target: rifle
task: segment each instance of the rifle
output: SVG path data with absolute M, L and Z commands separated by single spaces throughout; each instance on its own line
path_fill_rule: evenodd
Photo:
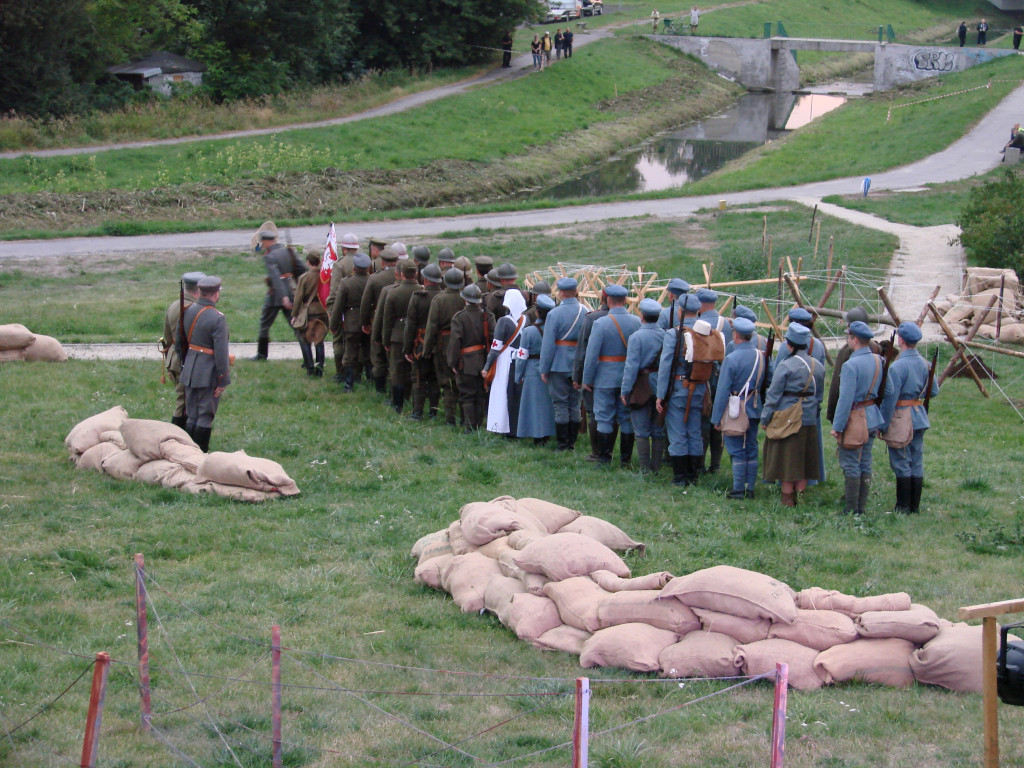
M 185 310 L 184 303 L 184 280 L 179 280 L 179 331 L 181 342 L 180 362 L 183 368 L 188 349 L 188 343 L 185 337 L 184 314 Z
M 759 394 L 761 402 L 764 402 L 768 386 L 768 373 L 775 340 L 775 335 L 774 328 L 768 330 L 769 331 L 764 352 L 765 358 L 765 370 L 760 387 Z
M 923 405 L 926 411 L 928 413 L 937 363 L 938 351 L 938 347 L 937 345 L 933 351 L 926 388 L 926 393 Z
M 669 370 L 669 377 L 665 395 L 662 400 L 667 413 L 668 402 L 671 396 L 677 374 L 679 353 L 681 349 L 683 333 L 683 327 L 682 322 L 675 327 L 676 333 L 676 342 L 673 356 Z M 663 424 L 667 414 L 659 414 Z
M 888 347 L 884 349 L 883 356 L 883 364 L 882 373 L 876 398 L 874 399 L 875 405 L 881 405 L 884 398 L 884 394 L 890 365 L 898 354 L 898 350 L 895 344 L 896 331 L 893 331 L 892 335 L 888 343 Z

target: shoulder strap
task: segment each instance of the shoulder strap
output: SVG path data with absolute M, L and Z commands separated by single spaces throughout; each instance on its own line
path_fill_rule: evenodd
M 807 384 L 813 382 L 814 387 L 811 394 L 816 394 L 816 382 L 813 381 L 813 367 L 810 365 L 798 355 L 792 355 L 801 362 L 808 369 L 808 376 L 802 388 L 805 392 Z
M 560 340 L 566 340 L 570 334 L 571 334 L 579 320 L 580 316 L 585 312 L 585 308 L 581 302 L 578 306 L 578 311 L 576 316 L 572 324 L 568 329 L 565 334 Z
M 194 329 L 200 315 L 204 313 L 208 309 L 213 308 L 209 305 L 206 305 L 201 309 L 197 312 L 190 326 L 187 336 L 187 343 L 190 344 Z
M 872 354 L 874 361 L 875 365 L 875 369 L 874 374 L 866 394 L 867 397 L 870 397 L 871 391 L 874 387 L 876 381 L 878 377 L 880 369 L 879 356 Z
M 624 347 L 628 348 L 628 344 L 619 324 L 613 315 L 609 313 L 608 317 L 610 318 L 616 327 L 617 330 Z
M 499 355 L 508 349 L 511 344 L 519 335 L 523 325 L 525 317 L 525 313 L 520 316 L 514 332 L 504 343 L 504 344 L 498 352 Z M 486 330 L 486 314 L 485 316 L 485 332 Z

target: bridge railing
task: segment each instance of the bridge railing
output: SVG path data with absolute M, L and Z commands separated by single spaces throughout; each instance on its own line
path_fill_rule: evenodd
M 763 26 L 763 37 L 791 37 L 815 39 L 832 39 L 872 41 L 893 43 L 897 40 L 892 24 L 828 25 L 776 21 L 778 22 L 765 22 Z

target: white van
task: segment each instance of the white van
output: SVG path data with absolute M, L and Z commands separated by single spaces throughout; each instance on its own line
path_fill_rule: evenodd
M 548 0 L 544 23 L 550 23 L 560 21 L 566 21 L 580 18 L 582 14 L 581 10 L 582 6 L 580 0 Z

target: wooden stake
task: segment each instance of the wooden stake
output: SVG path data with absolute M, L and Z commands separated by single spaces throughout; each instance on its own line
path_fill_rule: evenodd
M 818 204 L 815 204 L 813 211 L 808 237 L 808 243 L 809 245 L 812 239 L 816 221 L 816 217 L 818 209 Z
M 575 710 L 574 714 L 572 768 L 587 768 L 588 764 L 589 729 L 589 704 L 591 692 L 588 678 L 576 678 Z
M 736 298 L 734 294 L 730 294 L 722 305 L 717 311 L 718 311 L 720 315 L 725 316 L 731 305 Z
M 998 296 L 998 312 L 996 322 L 996 339 L 1000 339 L 1004 303 L 1005 277 L 1005 272 L 1001 275 L 1000 282 L 1000 288 Z
M 829 245 L 826 269 L 826 274 L 831 274 L 832 270 L 833 261 L 834 243 L 834 236 L 830 235 L 829 240 Z M 843 270 L 845 273 L 845 264 Z
M 988 344 L 971 341 L 964 341 L 963 343 L 970 348 L 974 348 L 997 353 L 1012 357 L 1024 359 L 1024 352 L 1009 349 Z
M 847 269 L 845 264 L 840 269 L 841 278 L 840 279 L 840 312 L 845 313 L 845 300 L 846 278 L 846 273 Z
M 110 655 L 105 652 L 96 652 L 89 706 L 80 763 L 80 768 L 95 768 L 95 763 L 98 747 L 107 682 L 109 671 Z
M 766 277 L 771 278 L 773 269 L 772 266 L 773 262 L 772 247 L 772 236 L 768 236 L 767 245 L 767 270 Z
M 921 311 L 918 317 L 914 323 L 920 327 L 923 323 L 927 315 L 927 301 Z M 928 300 L 929 301 L 934 301 L 942 287 L 937 284 L 933 290 Z
M 711 282 L 709 269 L 707 263 L 702 263 L 702 269 L 705 280 L 706 286 L 710 287 Z
M 819 246 L 821 222 L 817 222 L 816 231 L 814 246 L 813 257 L 813 263 L 817 264 L 817 257 Z
M 938 311 L 933 302 L 928 302 L 928 306 L 929 310 L 935 318 L 952 345 L 957 350 L 964 348 L 962 344 L 957 338 L 955 334 Z M 966 366 L 969 373 L 982 393 L 984 397 L 989 398 L 990 396 L 980 378 L 971 364 Z
M 272 625 L 272 768 L 279 768 L 283 767 L 281 745 L 282 738 L 281 717 L 281 672 L 280 667 L 281 645 L 280 625 Z
M 146 590 L 144 580 L 144 555 L 138 552 L 134 557 L 136 581 L 136 602 L 137 616 L 136 620 L 141 722 L 143 730 L 147 732 L 151 730 L 151 709 L 147 615 L 146 596 Z
M 802 308 L 808 308 L 797 285 L 791 274 L 785 274 L 784 278 L 797 305 Z M 825 353 L 826 360 L 829 365 L 834 365 L 834 362 L 817 328 L 812 326 L 811 331 L 815 338 L 822 342 L 823 349 Z
M 816 306 L 816 309 L 821 309 L 826 304 L 843 273 L 841 268 L 830 280 L 823 295 Z
M 773 713 L 770 768 L 783 768 L 785 741 L 785 732 L 788 686 L 788 665 L 784 663 L 777 663 Z
M 767 240 L 767 215 L 764 215 L 763 218 L 762 241 L 762 255 L 766 254 L 765 253 Z M 769 266 L 769 275 L 770 273 L 770 264 Z
M 784 335 L 776 320 L 768 306 L 766 300 L 762 299 L 761 304 L 764 311 L 769 320 L 770 323 L 775 332 L 777 339 L 783 339 Z
M 890 300 L 884 286 L 880 286 L 877 290 L 878 295 L 893 321 L 895 326 L 899 326 L 901 322 L 900 318 Z
M 977 314 L 967 335 L 964 342 L 970 342 L 979 330 L 987 314 L 997 299 L 994 295 L 989 297 L 990 299 L 984 311 Z M 961 346 L 951 358 L 944 370 L 937 380 L 940 386 L 952 372 L 958 360 L 964 357 L 967 350 L 967 346 Z M 967 360 L 965 364 L 971 364 Z M 928 304 L 926 304 L 926 309 L 928 308 Z

